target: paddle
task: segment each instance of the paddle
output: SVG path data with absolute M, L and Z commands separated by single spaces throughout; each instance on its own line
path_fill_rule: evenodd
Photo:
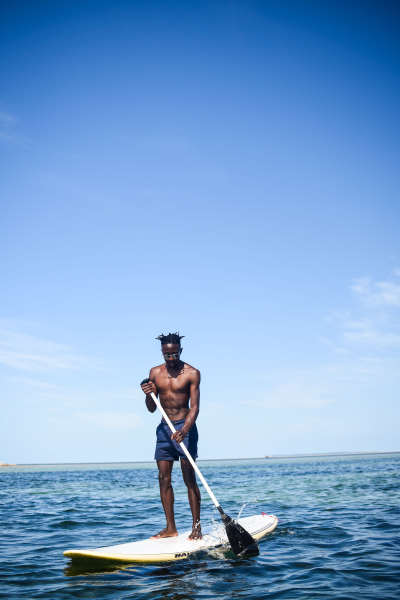
M 225 513 L 206 481 L 192 457 L 183 442 L 179 444 L 196 473 L 199 477 L 215 506 L 219 512 L 225 527 L 227 536 L 233 552 L 240 557 L 254 556 L 259 554 L 259 549 L 256 541 L 242 526 Z M 151 396 L 164 418 L 173 434 L 177 430 L 162 407 L 160 401 L 152 391 Z M 141 385 L 149 382 L 149 378 L 142 380 Z

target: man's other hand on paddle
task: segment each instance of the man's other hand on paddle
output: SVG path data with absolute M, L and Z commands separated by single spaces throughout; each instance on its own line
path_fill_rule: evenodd
M 149 382 L 142 384 L 141 385 L 142 390 L 146 395 L 150 395 L 152 393 L 157 394 L 157 389 L 154 383 L 155 382 L 150 381 Z
M 178 443 L 184 442 L 183 441 L 187 433 L 184 429 L 185 428 L 180 429 L 182 430 L 176 431 L 171 435 L 171 439 L 174 440 Z

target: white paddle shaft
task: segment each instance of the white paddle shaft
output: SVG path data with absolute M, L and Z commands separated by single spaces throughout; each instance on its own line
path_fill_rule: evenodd
M 220 505 L 212 491 L 206 481 L 192 457 L 183 442 L 179 444 L 196 473 L 199 477 L 210 497 L 217 509 Z M 167 423 L 172 432 L 175 433 L 176 429 L 161 405 L 160 401 L 152 391 L 151 396 L 162 415 L 164 419 Z

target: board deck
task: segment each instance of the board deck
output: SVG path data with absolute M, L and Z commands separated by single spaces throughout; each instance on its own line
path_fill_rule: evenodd
M 150 538 L 145 540 L 105 547 L 90 549 L 71 549 L 64 552 L 65 556 L 72 559 L 89 559 L 127 563 L 132 562 L 150 563 L 155 562 L 167 562 L 185 559 L 197 552 L 229 545 L 224 528 L 221 524 L 219 527 L 204 533 L 202 540 L 192 540 L 188 539 L 191 530 L 187 531 L 175 537 L 167 538 Z M 258 541 L 277 527 L 278 519 L 275 515 L 262 514 L 241 518 L 237 521 Z

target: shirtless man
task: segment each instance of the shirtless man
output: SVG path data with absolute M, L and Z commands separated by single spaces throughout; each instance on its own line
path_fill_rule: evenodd
M 151 396 L 151 392 L 159 396 L 161 404 L 177 431 L 173 435 L 164 419 L 158 426 L 156 433 L 157 439 L 155 453 L 159 474 L 160 495 L 166 518 L 166 527 L 153 537 L 158 538 L 178 536 L 174 515 L 174 495 L 171 483 L 171 477 L 173 462 L 180 459 L 183 478 L 188 490 L 188 497 L 193 519 L 192 531 L 188 539 L 198 539 L 202 537 L 200 522 L 200 492 L 196 482 L 195 472 L 178 444 L 183 442 L 188 449 L 193 459 L 197 459 L 197 448 L 198 434 L 195 422 L 199 412 L 200 386 L 200 371 L 179 359 L 182 351 L 180 333 L 171 333 L 167 335 L 161 334 L 158 338 L 161 342 L 161 350 L 164 357 L 165 363 L 151 369 L 149 375 L 150 382 L 142 384 L 142 389 L 146 396 L 145 402 L 148 410 L 153 413 L 156 409 L 156 405 Z

